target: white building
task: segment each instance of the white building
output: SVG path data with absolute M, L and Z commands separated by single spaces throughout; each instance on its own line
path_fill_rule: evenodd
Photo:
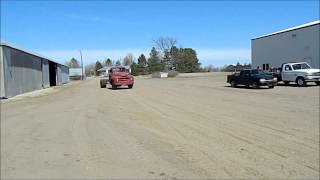
M 316 21 L 305 24 L 265 35 L 251 39 L 252 67 L 255 68 L 259 66 L 262 70 L 267 70 L 272 67 L 280 67 L 283 63 L 290 62 L 307 62 L 314 68 L 320 68 L 319 47 L 320 20 Z

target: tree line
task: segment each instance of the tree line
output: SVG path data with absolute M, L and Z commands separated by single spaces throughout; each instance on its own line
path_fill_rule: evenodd
M 176 39 L 169 37 L 161 37 L 153 41 L 153 46 L 150 51 L 148 59 L 144 54 L 140 55 L 137 62 L 133 62 L 131 65 L 132 75 L 142 75 L 149 74 L 154 72 L 165 71 L 165 72 L 172 71 L 176 71 L 182 73 L 197 72 L 201 72 L 200 63 L 198 59 L 196 51 L 191 48 L 181 48 L 183 47 L 178 48 L 176 45 L 177 42 Z
M 250 64 L 246 64 L 242 65 L 239 62 L 235 65 L 226 65 L 222 68 L 214 67 L 211 65 L 204 67 L 200 67 L 201 64 L 197 56 L 197 53 L 194 49 L 190 48 L 177 47 L 177 41 L 175 38 L 167 37 L 160 37 L 152 41 L 154 42 L 147 58 L 143 53 L 136 60 L 132 53 L 128 53 L 123 59 L 111 60 L 110 58 L 100 61 L 99 60 L 94 63 L 85 66 L 85 71 L 86 75 L 98 75 L 98 70 L 106 66 L 117 66 L 122 65 L 131 67 L 131 71 L 133 75 L 145 75 L 161 71 L 167 72 L 174 71 L 182 73 L 203 72 L 226 71 L 233 71 L 242 69 L 246 68 L 250 68 Z M 69 61 L 65 64 L 71 68 L 80 68 L 79 62 L 74 57 Z

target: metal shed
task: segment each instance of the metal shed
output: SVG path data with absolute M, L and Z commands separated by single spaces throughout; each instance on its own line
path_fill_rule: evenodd
M 25 50 L 16 47 L 6 43 L 1 43 L 0 46 L 0 91 L 0 97 L 5 98 L 12 97 L 16 95 L 40 89 L 45 88 L 52 86 L 59 85 L 69 82 L 69 68 L 50 59 L 38 54 Z

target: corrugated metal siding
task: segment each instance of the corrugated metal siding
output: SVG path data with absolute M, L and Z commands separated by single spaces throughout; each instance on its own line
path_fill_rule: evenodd
M 62 79 L 61 66 L 60 64 L 57 64 L 57 85 L 62 85 Z
M 50 87 L 49 74 L 49 67 L 48 60 L 44 59 L 42 59 L 42 86 L 45 88 Z
M 3 56 L 4 54 L 3 61 L 5 90 L 5 97 L 11 97 L 23 93 L 28 92 L 42 88 L 42 63 L 41 58 L 24 53 L 21 51 L 13 49 L 3 46 Z
M 3 60 L 3 55 L 2 46 L 0 46 L 0 98 L 1 98 L 5 97 L 5 93 L 4 82 L 4 75 Z
M 69 67 L 65 66 L 61 66 L 61 72 L 62 80 L 62 84 L 68 83 L 69 81 Z
M 16 49 L 10 46 L 1 45 L 0 48 L 0 97 L 12 97 L 19 94 L 48 87 L 50 87 L 50 81 L 49 60 L 45 58 L 34 55 L 18 49 Z M 69 67 L 53 62 L 57 65 L 57 72 L 56 76 L 57 80 L 56 85 L 60 85 L 69 82 Z

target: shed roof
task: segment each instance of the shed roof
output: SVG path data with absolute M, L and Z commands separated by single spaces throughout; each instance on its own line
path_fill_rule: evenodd
M 299 29 L 304 28 L 315 25 L 320 24 L 320 20 L 316 20 L 318 21 L 315 21 L 304 24 L 297 26 L 282 30 L 271 33 L 264 35 L 256 37 L 251 39 L 252 40 L 258 39 L 270 36 L 282 33 L 295 30 Z
M 54 62 L 63 66 L 69 67 L 67 66 L 57 62 L 54 60 L 52 60 L 52 59 L 37 53 L 33 52 L 29 50 L 24 49 L 16 46 L 10 43 L 6 42 L 2 42 L 1 41 L 0 46 L 6 46 L 17 50 L 22 51 L 28 54 L 39 57 L 43 59 L 46 59 L 50 61 Z

